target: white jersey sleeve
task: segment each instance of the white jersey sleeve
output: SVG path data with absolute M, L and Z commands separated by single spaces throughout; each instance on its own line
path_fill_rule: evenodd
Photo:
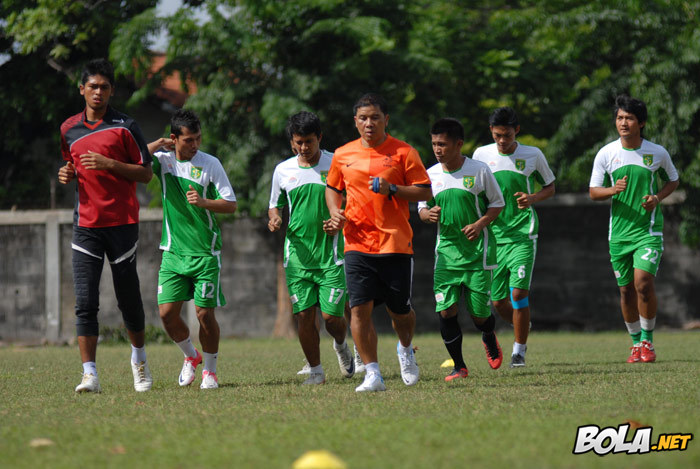
M 543 186 L 546 186 L 554 182 L 556 178 L 548 164 L 546 158 L 543 153 L 539 151 L 537 156 L 536 163 L 536 169 L 539 173 L 544 181 Z
M 282 192 L 281 188 L 280 173 L 280 168 L 278 164 L 274 171 L 272 181 L 270 199 L 268 208 L 270 209 L 279 207 L 279 199 Z
M 489 203 L 488 207 L 503 207 L 505 203 L 500 187 L 493 174 L 486 164 L 482 163 L 482 167 L 479 175 L 481 180 L 481 184 L 485 191 Z
M 213 161 L 211 171 L 211 179 L 221 199 L 233 202 L 237 200 L 231 184 L 221 162 L 217 159 L 212 157 Z
M 605 151 L 605 147 L 597 153 L 594 161 L 589 187 L 604 187 L 604 184 L 607 171 L 606 170 L 606 161 L 607 157 Z

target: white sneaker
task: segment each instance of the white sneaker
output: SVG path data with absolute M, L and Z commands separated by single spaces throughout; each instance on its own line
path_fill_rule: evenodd
M 365 373 L 365 366 L 357 350 L 356 345 L 354 348 L 354 353 L 355 373 L 357 374 L 361 373 Z
M 199 389 L 214 389 L 218 388 L 218 379 L 215 373 L 210 372 L 206 370 L 203 370 L 202 377 L 202 382 Z
M 352 352 L 349 347 L 346 341 L 343 348 L 339 349 L 335 349 L 335 342 L 334 345 L 334 349 L 337 355 L 340 369 L 342 375 L 346 378 L 351 378 L 355 373 L 355 366 Z
M 367 373 L 362 384 L 355 388 L 355 392 L 369 392 L 386 391 L 386 387 L 383 379 L 381 375 L 377 373 Z
M 399 350 L 401 345 L 399 341 L 397 344 L 397 353 L 401 371 L 401 375 L 404 382 L 407 386 L 415 385 L 419 379 L 419 369 L 416 362 L 414 352 L 412 348 L 409 348 L 409 353 L 403 353 Z
M 305 364 L 302 369 L 297 372 L 297 375 L 307 375 L 311 373 L 310 368 L 311 370 L 311 368 L 307 360 L 305 358 Z
M 81 383 L 75 388 L 75 392 L 81 393 L 84 392 L 91 392 L 100 393 L 101 391 L 99 381 L 97 376 L 92 374 L 93 373 L 83 374 Z
M 147 362 L 143 361 L 138 364 L 131 362 L 131 366 L 134 380 L 134 389 L 138 392 L 143 392 L 148 391 L 151 389 L 153 382 L 152 376 Z
M 195 378 L 196 368 L 202 361 L 202 356 L 200 352 L 195 349 L 196 353 L 196 357 L 186 357 L 184 361 L 178 381 L 180 386 L 188 386 L 193 382 Z
M 314 372 L 310 372 L 309 377 L 301 384 L 304 385 L 317 385 L 324 384 L 325 382 L 325 375 L 323 372 L 319 373 Z

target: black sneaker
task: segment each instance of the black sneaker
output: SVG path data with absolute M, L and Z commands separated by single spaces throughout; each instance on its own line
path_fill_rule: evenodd
M 514 368 L 519 367 L 524 367 L 525 365 L 525 358 L 523 355 L 517 354 L 513 354 L 511 358 L 510 368 Z

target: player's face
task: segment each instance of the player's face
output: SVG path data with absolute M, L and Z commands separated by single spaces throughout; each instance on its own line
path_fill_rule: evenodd
M 641 135 L 641 129 L 645 126 L 644 122 L 640 124 L 637 118 L 634 114 L 625 111 L 621 109 L 618 109 L 616 117 L 616 128 L 621 138 L 639 138 Z
M 386 127 L 390 116 L 384 114 L 378 106 L 373 105 L 358 108 L 354 119 L 356 127 L 364 144 L 369 147 L 373 147 L 382 143 L 386 138 Z
M 176 156 L 177 159 L 182 160 L 189 160 L 193 158 L 197 152 L 201 144 L 202 140 L 201 130 L 193 132 L 186 127 L 181 127 L 181 134 L 178 136 L 171 134 L 170 138 L 174 141 Z
M 520 130 L 520 126 L 515 127 L 507 126 L 491 126 L 490 129 L 493 139 L 497 146 L 499 153 L 504 154 L 510 154 L 514 152 L 517 145 L 516 141 L 516 137 Z
M 294 134 L 292 140 L 292 148 L 296 150 L 297 154 L 307 161 L 312 161 L 316 159 L 320 152 L 320 142 L 322 138 L 313 133 L 305 136 Z
M 445 133 L 436 135 L 431 135 L 432 145 L 434 154 L 439 163 L 451 168 L 456 166 L 457 162 L 461 160 L 461 149 L 463 144 L 463 140 L 453 140 Z
M 89 76 L 85 84 L 80 84 L 80 94 L 84 96 L 87 107 L 95 111 L 101 111 L 106 110 L 114 90 L 107 77 L 98 74 L 96 75 Z

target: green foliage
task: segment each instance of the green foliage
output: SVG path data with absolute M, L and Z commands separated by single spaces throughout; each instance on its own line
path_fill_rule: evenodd
M 700 246 L 700 200 L 695 165 L 700 139 L 700 0 L 619 1 L 545 0 L 508 1 L 387 0 L 379 3 L 362 0 L 201 0 L 184 2 L 183 8 L 165 19 L 155 16 L 154 1 L 106 2 L 78 2 L 42 0 L 25 9 L 23 2 L 4 1 L 3 49 L 13 58 L 0 68 L 3 83 L 12 83 L 0 91 L 0 98 L 16 107 L 2 110 L 4 123 L 19 109 L 24 121 L 8 124 L 6 146 L 18 153 L 34 135 L 55 135 L 56 122 L 74 107 L 69 80 L 81 59 L 108 50 L 120 75 L 135 80 L 139 88 L 131 97 L 130 104 L 146 100 L 165 77 L 178 70 L 198 87 L 186 106 L 198 112 L 204 123 L 204 148 L 222 160 L 236 190 L 241 214 L 261 215 L 266 211 L 272 168 L 291 153 L 284 131 L 287 115 L 300 110 L 313 110 L 321 118 L 324 130 L 323 147 L 332 150 L 357 136 L 351 116 L 352 103 L 368 90 L 382 93 L 390 104 L 390 133 L 416 146 L 427 165 L 434 162 L 427 135 L 431 122 L 446 115 L 462 120 L 466 131 L 465 152 L 491 141 L 486 122 L 492 108 L 509 104 L 519 112 L 524 140 L 535 142 L 544 150 L 557 177 L 557 192 L 586 191 L 592 162 L 597 150 L 617 136 L 610 117 L 615 95 L 625 92 L 645 100 L 649 109 L 646 137 L 668 148 L 681 175 L 681 189 L 687 193 L 682 239 L 690 245 Z M 17 162 L 21 159 L 14 153 L 3 157 L 2 179 L 16 184 L 0 195 L 0 205 L 9 205 L 21 180 L 30 188 L 40 187 Z M 170 36 L 165 67 L 152 77 L 150 71 L 152 38 L 160 31 Z M 53 126 L 26 130 L 27 120 L 39 114 Z M 30 169 L 36 174 L 49 169 L 45 157 L 38 157 Z M 65 90 L 58 102 L 47 88 Z M 30 76 L 41 76 L 41 85 L 34 86 Z
M 4 0 L 0 5 L 0 17 L 5 19 L 0 24 L 0 84 L 0 119 L 3 123 L 0 132 L 3 149 L 0 156 L 0 208 L 5 209 L 15 206 L 22 208 L 48 208 L 50 199 L 50 183 L 56 179 L 56 173 L 61 162 L 59 140 L 60 122 L 84 108 L 84 102 L 77 90 L 78 75 L 84 62 L 96 57 L 106 57 L 115 27 L 147 8 L 155 5 L 156 0 L 132 0 L 124 2 L 54 0 L 22 1 Z M 59 196 L 65 192 L 59 183 L 57 190 Z

